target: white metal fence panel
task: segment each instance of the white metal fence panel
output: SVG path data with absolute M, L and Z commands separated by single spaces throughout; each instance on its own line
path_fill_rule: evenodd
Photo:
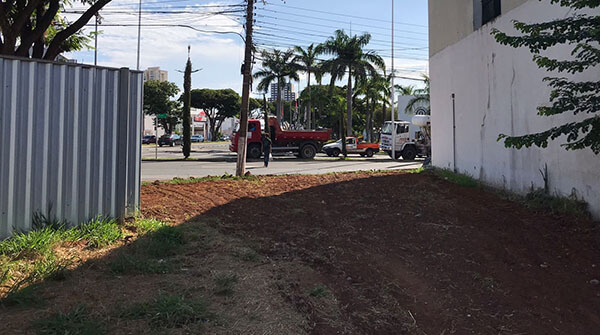
M 143 77 L 142 72 L 65 63 L 43 62 L 26 59 L 0 57 L 0 239 L 7 237 L 14 231 L 25 231 L 32 228 L 32 217 L 36 212 L 63 220 L 72 225 L 78 224 L 98 215 L 121 217 L 133 215 L 139 206 Z

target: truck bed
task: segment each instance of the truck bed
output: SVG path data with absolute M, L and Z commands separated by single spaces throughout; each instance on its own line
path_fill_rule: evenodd
M 304 140 L 310 140 L 320 142 L 324 142 L 330 139 L 331 130 L 321 131 L 309 131 L 288 130 L 277 133 L 276 141 L 279 142 L 293 141 Z

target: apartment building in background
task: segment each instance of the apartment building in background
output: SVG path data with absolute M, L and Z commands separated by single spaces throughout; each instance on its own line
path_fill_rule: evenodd
M 600 218 L 600 159 L 590 149 L 567 151 L 561 145 L 567 138 L 559 138 L 550 142 L 547 148 L 532 147 L 519 149 L 506 148 L 498 139 L 499 133 L 515 136 L 544 131 L 556 125 L 581 120 L 584 116 L 569 113 L 547 117 L 538 116 L 536 107 L 549 103 L 550 89 L 543 78 L 549 76 L 564 76 L 565 74 L 549 73 L 536 65 L 528 48 L 515 48 L 497 43 L 491 33 L 493 28 L 511 34 L 518 34 L 513 25 L 513 20 L 531 23 L 543 22 L 575 15 L 576 11 L 546 1 L 528 0 L 429 0 L 429 18 L 432 138 L 432 162 L 434 166 L 453 170 L 470 175 L 490 185 L 520 193 L 527 193 L 533 188 L 544 188 L 544 179 L 541 173 L 547 164 L 548 187 L 552 193 L 564 196 L 574 195 L 587 202 L 596 218 Z M 569 59 L 573 46 L 560 45 L 546 50 L 544 54 L 552 58 Z M 596 81 L 600 76 L 600 69 L 596 67 L 573 76 L 576 81 Z
M 150 67 L 145 70 L 144 71 L 144 82 L 151 80 L 166 81 L 168 81 L 168 71 L 164 70 L 161 70 L 160 67 Z
M 281 93 L 282 102 L 283 101 L 295 101 L 297 98 L 297 94 L 295 91 L 295 85 L 290 83 L 286 83 L 283 87 Z M 270 96 L 268 100 L 271 102 L 273 102 L 277 101 L 277 96 L 278 84 L 276 83 L 272 83 L 270 89 Z

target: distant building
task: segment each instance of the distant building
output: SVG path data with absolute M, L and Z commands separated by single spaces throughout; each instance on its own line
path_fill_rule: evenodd
M 294 85 L 290 83 L 286 83 L 283 88 L 281 92 L 281 95 L 282 101 L 293 101 L 297 99 L 297 95 L 295 91 L 295 87 Z M 273 102 L 277 101 L 277 96 L 278 84 L 276 83 L 272 83 L 270 89 L 271 95 L 269 99 L 267 99 L 271 102 Z
M 151 80 L 168 81 L 168 71 L 162 70 L 158 67 L 150 67 L 144 71 L 143 78 L 144 82 Z M 165 132 L 161 128 L 157 129 L 157 134 L 155 134 L 154 117 L 146 115 L 144 117 L 144 135 L 155 135 L 160 136 Z
M 144 82 L 151 80 L 166 81 L 168 81 L 168 71 L 162 70 L 158 67 L 150 67 L 144 71 L 144 73 L 143 78 Z

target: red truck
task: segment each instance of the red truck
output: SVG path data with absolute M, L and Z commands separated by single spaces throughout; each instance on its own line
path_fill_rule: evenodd
M 276 118 L 272 117 L 269 120 L 269 126 L 271 137 L 273 141 L 272 148 L 272 152 L 277 153 L 290 152 L 295 153 L 299 158 L 310 159 L 314 158 L 317 152 L 321 151 L 324 142 L 328 141 L 331 136 L 331 130 L 319 131 L 312 131 L 282 130 Z M 249 158 L 257 159 L 261 157 L 263 153 L 261 135 L 262 131 L 260 121 L 255 119 L 248 120 L 248 141 L 247 154 Z M 237 152 L 239 134 L 237 131 L 232 137 L 229 149 L 233 152 Z

